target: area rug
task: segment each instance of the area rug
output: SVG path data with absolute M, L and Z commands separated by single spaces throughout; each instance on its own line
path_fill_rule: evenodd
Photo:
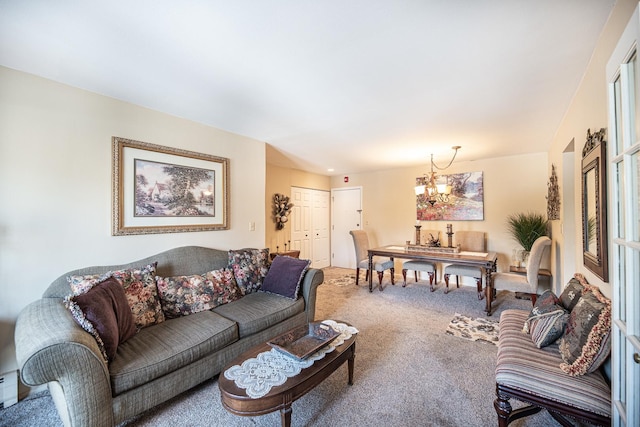
M 351 275 L 345 275 L 345 276 L 330 278 L 324 281 L 324 283 L 329 285 L 336 286 L 340 287 L 355 286 L 355 276 Z
M 498 321 L 490 320 L 482 318 L 475 318 L 455 313 L 454 317 L 449 324 L 446 331 L 447 334 L 474 341 L 478 341 L 489 342 L 497 346 L 498 342 L 499 326 Z

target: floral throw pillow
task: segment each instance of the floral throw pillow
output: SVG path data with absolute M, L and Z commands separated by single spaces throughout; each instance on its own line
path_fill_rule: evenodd
M 237 284 L 243 295 L 258 291 L 260 289 L 269 269 L 269 248 L 263 249 L 248 249 L 228 250 L 229 262 L 229 267 L 233 270 Z
M 164 313 L 167 318 L 174 318 L 212 309 L 220 305 L 228 303 L 241 297 L 241 293 L 236 284 L 232 269 L 221 269 L 208 272 L 204 276 L 198 275 L 167 277 L 156 277 L 159 296 Z
M 569 317 L 565 332 L 560 342 L 560 353 L 564 362 L 559 366 L 563 371 L 573 376 L 581 375 L 595 371 L 606 359 L 610 352 L 611 318 L 611 301 L 602 294 L 596 286 L 586 285 L 585 290 Z
M 143 267 L 114 271 L 103 274 L 70 276 L 67 278 L 69 282 L 74 295 L 79 295 L 87 292 L 105 277 L 112 276 L 116 278 L 122 285 L 134 318 L 136 326 L 139 329 L 165 321 L 164 316 L 158 295 L 155 277 L 157 263 L 153 263 Z

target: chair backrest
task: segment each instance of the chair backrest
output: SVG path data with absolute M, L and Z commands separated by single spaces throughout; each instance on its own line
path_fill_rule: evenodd
M 551 239 L 546 236 L 541 236 L 533 243 L 527 263 L 527 280 L 532 289 L 533 293 L 537 291 L 538 283 L 538 274 L 545 249 L 551 245 Z
M 459 231 L 454 234 L 456 245 L 459 244 L 462 251 L 482 252 L 486 252 L 485 233 L 481 231 Z
M 369 241 L 368 236 L 366 231 L 362 230 L 351 230 L 350 233 L 352 235 L 354 243 L 356 258 L 356 262 L 357 264 L 363 260 L 368 259 Z
M 429 241 L 430 239 L 432 235 L 434 239 L 439 239 L 440 237 L 440 231 L 438 230 L 425 230 L 421 229 L 420 232 L 420 241 L 421 245 L 427 245 Z

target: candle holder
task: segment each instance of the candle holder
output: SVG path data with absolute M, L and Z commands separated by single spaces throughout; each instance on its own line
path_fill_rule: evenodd
M 416 230 L 416 234 L 415 241 L 417 246 L 421 245 L 420 244 L 420 233 L 421 225 L 415 225 Z
M 452 228 L 452 224 L 447 224 L 447 233 L 446 233 L 448 236 L 448 246 L 449 248 L 453 247 L 452 240 L 453 233 Z

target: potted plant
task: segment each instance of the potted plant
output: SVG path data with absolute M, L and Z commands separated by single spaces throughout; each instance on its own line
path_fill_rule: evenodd
M 548 235 L 548 221 L 543 214 L 531 212 L 525 213 L 517 213 L 508 216 L 507 220 L 508 230 L 512 237 L 525 249 L 521 261 L 525 262 L 533 244 L 540 236 Z

